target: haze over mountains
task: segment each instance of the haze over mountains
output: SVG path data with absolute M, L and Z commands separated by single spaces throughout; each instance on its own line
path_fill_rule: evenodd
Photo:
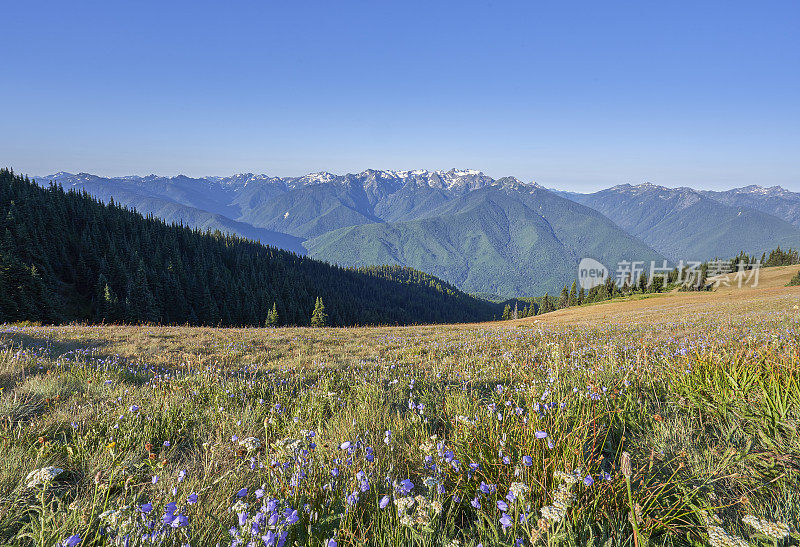
M 104 201 L 112 200 L 156 217 L 194 227 L 231 232 L 267 244 L 348 266 L 395 264 L 414 267 L 448 281 L 466 292 L 516 296 L 533 296 L 555 291 L 574 280 L 577 262 L 586 255 L 598 259 L 613 269 L 620 260 L 698 260 L 733 256 L 742 250 L 757 254 L 780 245 L 800 247 L 800 195 L 778 188 L 749 187 L 722 192 L 697 191 L 687 188 L 672 189 L 650 185 L 622 185 L 588 195 L 554 191 L 510 177 L 495 180 L 476 170 L 365 171 L 357 174 L 335 175 L 327 172 L 284 178 L 250 174 L 203 178 L 146 176 L 106 178 L 88 174 L 59 173 L 38 179 L 41 185 L 53 180 L 67 188 L 81 189 Z

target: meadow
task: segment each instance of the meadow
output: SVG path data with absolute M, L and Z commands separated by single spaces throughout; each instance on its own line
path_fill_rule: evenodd
M 797 545 L 800 525 L 800 368 L 800 288 L 785 288 L 781 279 L 758 289 L 721 290 L 713 294 L 672 294 L 630 302 L 613 302 L 516 321 L 458 326 L 339 329 L 234 329 L 104 326 L 2 326 L 0 362 L 0 542 L 5 545 L 292 545 L 547 546 Z

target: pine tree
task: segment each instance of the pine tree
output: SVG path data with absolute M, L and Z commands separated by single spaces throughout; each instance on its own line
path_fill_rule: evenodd
M 279 317 L 276 304 L 275 302 L 272 307 L 267 316 L 265 324 L 266 327 L 275 327 L 279 326 Z
M 582 305 L 585 302 L 586 298 L 586 292 L 584 288 L 585 287 L 581 287 L 579 292 L 577 301 L 578 305 Z
M 648 283 L 648 279 L 646 273 L 642 272 L 640 275 L 638 283 L 638 287 L 641 293 L 647 292 L 646 291 Z
M 550 312 L 555 311 L 554 305 L 548 293 L 545 293 L 542 304 L 540 313 L 546 313 Z
M 312 313 L 311 320 L 311 327 L 323 327 L 327 326 L 328 322 L 328 316 L 326 312 L 324 304 L 321 297 L 317 297 L 315 307 Z
M 501 317 L 502 320 L 509 320 L 511 317 L 511 309 L 509 304 L 506 304 L 503 313 Z
M 558 304 L 559 308 L 564 308 L 568 307 L 569 303 L 569 293 L 566 285 L 565 284 L 561 292 Z
M 574 306 L 578 304 L 577 297 L 577 286 L 576 282 L 573 282 L 573 283 L 570 290 L 568 298 L 568 306 Z

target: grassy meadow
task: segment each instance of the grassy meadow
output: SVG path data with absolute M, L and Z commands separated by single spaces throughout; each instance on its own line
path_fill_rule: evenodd
M 800 525 L 800 324 L 800 288 L 784 288 L 784 270 L 774 269 L 759 289 L 722 289 L 712 294 L 684 293 L 570 309 L 526 320 L 463 326 L 337 329 L 232 329 L 102 326 L 2 326 L 0 337 L 0 545 L 292 545 L 547 546 L 797 545 Z

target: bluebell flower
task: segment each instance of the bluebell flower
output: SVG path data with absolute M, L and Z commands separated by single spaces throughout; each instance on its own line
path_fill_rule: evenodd
M 511 526 L 512 522 L 511 517 L 510 519 L 509 515 L 504 512 L 504 514 L 503 512 L 499 521 L 504 531 L 509 527 Z
M 81 540 L 80 536 L 78 534 L 74 534 L 61 542 L 61 546 L 66 547 L 74 547 L 80 544 Z
M 410 493 L 413 488 L 414 488 L 414 484 L 408 479 L 403 479 L 400 484 L 401 488 L 402 491 L 406 494 Z

